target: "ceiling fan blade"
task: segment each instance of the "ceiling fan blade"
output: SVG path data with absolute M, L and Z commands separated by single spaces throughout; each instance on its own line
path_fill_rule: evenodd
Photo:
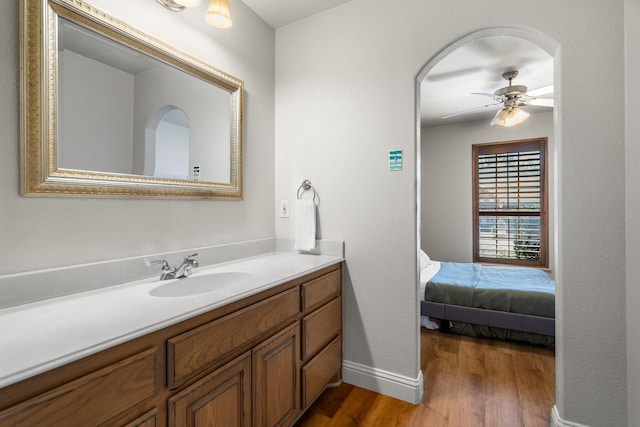
M 483 71 L 484 68 L 479 66 L 475 66 L 473 67 L 465 68 L 457 70 L 446 71 L 433 73 L 433 70 L 427 74 L 426 79 L 433 81 L 439 81 L 449 79 L 454 79 L 462 77 L 466 77 L 467 75 L 477 73 Z
M 497 103 L 489 104 L 461 111 L 441 117 L 441 119 L 445 119 L 464 114 L 472 112 L 481 110 L 487 107 L 503 104 L 500 102 Z
M 528 95 L 534 97 L 540 96 L 553 93 L 554 91 L 554 84 L 550 84 L 550 85 L 543 86 L 532 90 L 527 92 Z
M 487 96 L 493 98 L 494 96 L 494 94 L 486 93 L 471 93 L 472 95 L 476 95 Z
M 554 107 L 554 99 L 537 98 L 536 99 L 532 99 L 527 101 L 528 106 L 529 105 L 536 106 L 550 107 Z

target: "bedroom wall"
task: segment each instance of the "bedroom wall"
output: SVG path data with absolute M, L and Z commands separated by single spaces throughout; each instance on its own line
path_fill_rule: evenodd
M 107 11 L 188 53 L 225 71 L 245 82 L 246 93 L 244 179 L 244 201 L 59 198 L 25 198 L 19 196 L 19 127 L 18 0 L 0 1 L 0 130 L 0 236 L 0 275 L 5 274 L 205 246 L 273 237 L 275 233 L 274 178 L 274 90 L 275 32 L 239 0 L 231 0 L 235 21 L 232 29 L 222 31 L 204 23 L 205 1 L 198 10 L 188 10 L 179 14 L 168 11 L 153 1 L 107 0 L 89 0 L 91 4 Z
M 429 256 L 437 260 L 460 262 L 472 262 L 472 202 L 471 145 L 479 143 L 505 141 L 537 137 L 548 137 L 549 223 L 550 234 L 554 231 L 554 194 L 553 190 L 554 170 L 554 141 L 553 112 L 533 114 L 521 125 L 510 127 L 489 126 L 488 121 L 475 121 L 458 124 L 427 127 L 421 129 L 422 192 L 421 205 L 421 239 L 422 247 Z M 550 237 L 550 270 L 554 273 L 554 239 L 552 233 Z
M 557 406 L 560 418 L 589 426 L 627 425 L 626 327 L 625 294 L 624 210 L 610 208 L 624 204 L 624 120 L 620 113 L 620 99 L 610 94 L 624 94 L 623 80 L 615 78 L 623 67 L 623 2 L 568 0 L 550 3 L 489 0 L 483 2 L 420 0 L 398 0 L 391 9 L 384 0 L 358 0 L 276 30 L 276 200 L 293 199 L 302 179 L 309 178 L 320 194 L 319 216 L 322 238 L 345 241 L 347 264 L 344 311 L 344 361 L 381 373 L 411 380 L 419 372 L 416 275 L 416 140 L 415 78 L 425 64 L 442 49 L 471 32 L 487 27 L 514 26 L 542 32 L 558 42 L 554 53 L 558 99 L 556 141 L 558 145 L 558 265 L 556 277 L 558 284 Z M 388 150 L 404 149 L 404 169 L 400 172 L 388 172 Z M 275 219 L 278 237 L 293 237 L 295 214 L 290 219 Z M 597 247 L 598 263 L 584 253 L 592 253 Z
M 638 79 L 640 72 L 640 0 L 625 0 L 625 12 L 626 70 L 625 77 L 626 142 L 626 209 L 627 289 L 627 352 L 628 376 L 629 426 L 640 426 L 640 405 L 631 402 L 640 403 L 640 327 L 640 311 L 638 307 L 640 303 L 640 250 L 636 247 L 640 239 L 640 192 L 637 185 L 640 181 L 640 121 L 636 118 L 640 117 L 640 107 L 636 101 L 640 93 L 640 83 Z

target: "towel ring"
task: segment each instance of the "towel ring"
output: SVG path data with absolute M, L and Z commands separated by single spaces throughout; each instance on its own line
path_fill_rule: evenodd
M 300 200 L 305 191 L 313 190 L 313 200 L 315 201 L 317 194 L 314 188 L 311 183 L 308 179 L 305 179 L 300 186 L 297 191 L 297 199 Z

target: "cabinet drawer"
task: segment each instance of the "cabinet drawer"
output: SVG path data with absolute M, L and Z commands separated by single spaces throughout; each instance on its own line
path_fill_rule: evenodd
M 156 360 L 157 349 L 153 348 L 130 357 L 112 365 L 80 378 L 15 406 L 0 414 L 0 426 L 34 426 L 38 425 L 55 426 L 79 426 L 98 425 L 112 418 L 116 415 L 154 395 L 157 389 Z
M 339 295 L 341 290 L 341 270 L 339 269 L 333 271 L 301 285 L 302 310 L 305 311 L 332 299 Z
M 316 353 L 336 336 L 340 333 L 342 324 L 341 307 L 341 298 L 337 298 L 306 316 L 302 320 L 302 333 L 303 337 L 302 346 L 302 359 L 305 360 Z
M 302 369 L 302 392 L 303 408 L 306 408 L 320 394 L 335 375 L 340 372 L 342 356 L 341 336 L 337 336 L 332 342 L 307 364 Z
M 300 313 L 299 304 L 299 289 L 296 287 L 291 289 L 216 320 L 168 340 L 168 380 L 169 386 L 176 384 L 202 370 L 220 358 L 230 354 L 246 345 L 263 333 L 287 321 Z

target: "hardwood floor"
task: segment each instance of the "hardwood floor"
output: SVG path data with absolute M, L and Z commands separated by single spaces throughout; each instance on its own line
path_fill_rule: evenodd
M 443 426 L 458 427 L 488 426 L 495 427 L 548 427 L 550 423 L 550 413 L 555 401 L 555 356 L 552 350 L 518 343 L 479 339 L 446 334 L 421 329 L 421 366 L 425 381 L 423 401 L 417 406 L 347 384 L 326 391 L 294 427 L 439 427 Z

